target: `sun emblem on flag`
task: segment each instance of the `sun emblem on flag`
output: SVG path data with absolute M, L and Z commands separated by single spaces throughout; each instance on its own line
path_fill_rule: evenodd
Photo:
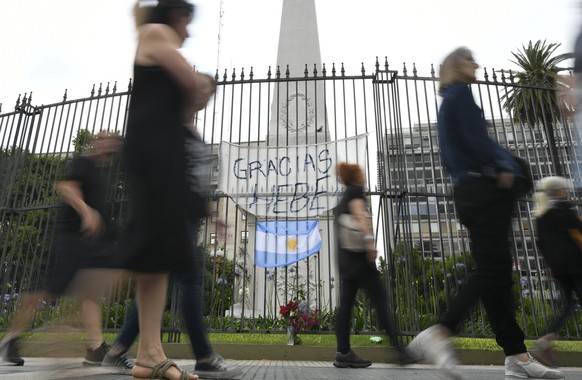
M 289 238 L 287 242 L 287 247 L 291 250 L 296 250 L 297 246 L 297 239 L 295 238 Z

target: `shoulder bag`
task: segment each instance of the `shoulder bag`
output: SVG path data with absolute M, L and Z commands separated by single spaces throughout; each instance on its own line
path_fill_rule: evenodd
M 364 236 L 358 228 L 356 221 L 350 213 L 343 213 L 338 218 L 338 231 L 340 247 L 349 251 L 362 252 L 366 252 L 366 241 Z

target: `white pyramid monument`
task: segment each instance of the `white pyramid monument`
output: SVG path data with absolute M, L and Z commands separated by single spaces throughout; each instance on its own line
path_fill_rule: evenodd
M 323 85 L 323 81 L 307 80 L 299 81 L 284 82 L 275 85 L 271 113 L 268 141 L 268 145 L 299 145 L 310 143 L 329 141 Z M 322 75 L 322 66 L 315 4 L 315 0 L 283 0 L 281 23 L 276 67 L 274 73 L 278 70 L 281 78 L 303 78 L 307 69 L 309 79 L 313 77 L 315 69 L 318 76 Z

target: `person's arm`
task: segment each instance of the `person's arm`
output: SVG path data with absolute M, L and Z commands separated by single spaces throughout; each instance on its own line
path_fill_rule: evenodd
M 377 257 L 377 251 L 375 245 L 373 228 L 370 215 L 367 209 L 367 205 L 364 199 L 358 198 L 354 198 L 348 204 L 348 208 L 352 216 L 355 220 L 360 231 L 365 236 L 367 256 L 369 261 L 374 262 Z
M 459 91 L 455 104 L 454 111 L 460 128 L 459 132 L 464 142 L 476 152 L 474 153 L 485 161 L 490 163 L 491 167 L 496 170 L 498 186 L 505 188 L 511 188 L 514 181 L 514 176 L 511 163 L 507 161 L 505 155 L 503 155 L 497 143 L 488 135 L 485 121 L 478 106 L 476 105 L 468 86 L 464 86 Z
M 73 180 L 63 180 L 65 181 L 60 181 L 55 184 L 55 190 L 60 199 L 74 209 L 81 219 L 81 232 L 86 236 L 92 238 L 96 238 L 100 236 L 104 229 L 104 223 L 100 214 L 94 209 L 89 206 L 84 200 L 81 184 L 79 181 Z

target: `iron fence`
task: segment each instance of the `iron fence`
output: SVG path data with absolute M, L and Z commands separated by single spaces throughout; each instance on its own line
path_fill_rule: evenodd
M 279 68 L 259 80 L 250 72 L 216 74 L 218 89 L 213 101 L 195 118 L 195 125 L 210 146 L 213 160 L 209 178 L 214 189 L 218 184 L 220 143 L 229 142 L 248 147 L 287 146 L 313 138 L 332 141 L 367 134 L 366 148 L 355 161 L 364 162 L 380 255 L 379 266 L 399 332 L 407 337 L 436 322 L 471 271 L 472 263 L 467 235 L 457 218 L 451 196 L 451 182 L 442 167 L 436 130 L 438 80 L 434 73 L 422 78 L 414 66 L 411 75 L 405 66 L 400 72 L 377 60 L 369 73 L 363 65 L 356 75 L 347 75 L 344 66 L 309 70 L 306 65 L 304 77 L 293 78 Z M 0 293 L 4 297 L 0 314 L 0 329 L 7 329 L 21 292 L 38 285 L 51 255 L 56 200 L 51 185 L 62 176 L 70 159 L 82 149 L 84 137 L 105 130 L 124 135 L 132 82 L 125 91 L 117 92 L 117 85 L 94 88 L 88 98 L 63 101 L 35 107 L 30 95 L 19 98 L 13 111 L 0 113 Z M 231 225 L 226 243 L 219 242 L 212 223 L 204 223 L 199 235 L 199 247 L 205 259 L 205 314 L 210 331 L 247 332 L 283 332 L 286 324 L 278 310 L 290 300 L 300 301 L 315 322 L 307 333 L 332 333 L 340 286 L 335 263 L 335 239 L 333 219 L 329 211 L 318 217 L 323 241 L 321 251 L 307 259 L 285 267 L 263 269 L 254 263 L 254 238 L 257 219 L 234 202 L 232 198 L 217 191 L 211 196 L 210 207 Z M 579 141 L 572 132 L 572 121 L 562 108 L 547 106 L 556 95 L 553 89 L 522 86 L 510 75 L 485 74 L 485 78 L 470 87 L 490 126 L 490 133 L 501 145 L 530 162 L 535 180 L 559 172 L 567 176 L 579 168 L 581 160 L 576 151 Z M 540 336 L 563 302 L 535 244 L 534 220 L 531 215 L 532 199 L 528 196 L 518 202 L 511 241 L 514 258 L 515 289 L 518 317 L 528 337 Z M 118 285 L 104 303 L 104 329 L 118 330 L 133 293 L 131 286 Z M 127 210 L 127 198 L 118 165 L 111 172 L 108 198 L 113 217 L 122 223 Z M 379 328 L 374 312 L 364 297 L 359 296 L 353 318 L 353 328 L 360 333 L 376 333 Z M 65 300 L 49 305 L 40 305 L 34 329 L 42 329 L 70 314 L 71 303 Z M 176 340 L 182 327 L 178 309 L 181 294 L 171 287 L 164 325 L 170 340 Z M 461 334 L 468 336 L 489 336 L 493 335 L 480 305 L 468 317 Z M 543 104 L 536 118 L 529 114 L 534 106 L 514 115 L 507 99 L 522 90 L 533 90 L 532 105 Z M 580 313 L 561 332 L 562 337 L 580 339 Z M 306 88 L 313 88 L 312 96 L 297 96 Z

